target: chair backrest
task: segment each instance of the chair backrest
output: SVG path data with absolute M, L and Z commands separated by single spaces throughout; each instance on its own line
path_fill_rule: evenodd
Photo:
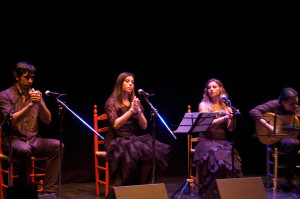
M 106 121 L 108 120 L 108 116 L 105 112 L 104 114 L 98 115 L 97 105 L 94 105 L 93 120 L 94 118 L 94 130 L 102 135 L 106 133 L 108 130 L 108 126 L 107 126 L 100 128 L 98 127 L 99 123 L 99 121 Z M 103 145 L 104 144 L 104 140 L 99 140 L 98 136 L 95 133 L 94 135 L 94 148 L 95 152 L 98 151 L 99 151 L 99 145 Z
M 96 193 L 99 198 L 100 194 L 100 185 L 105 185 L 105 196 L 107 196 L 109 192 L 110 187 L 109 164 L 107 160 L 105 160 L 106 154 L 106 152 L 104 146 L 104 140 L 99 140 L 97 134 L 94 134 L 94 147 L 95 167 L 95 173 L 96 189 Z M 94 118 L 94 130 L 100 134 L 104 137 L 105 137 L 105 135 L 108 131 L 108 116 L 106 113 L 99 115 L 98 114 L 97 105 L 94 105 L 93 120 Z M 101 176 L 105 178 L 100 178 L 101 174 L 103 174 L 103 172 L 106 174 Z M 100 125 L 103 128 L 99 128 Z

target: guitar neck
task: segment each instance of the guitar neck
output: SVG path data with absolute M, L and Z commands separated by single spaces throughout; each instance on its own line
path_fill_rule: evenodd
M 300 127 L 296 127 L 291 125 L 284 125 L 279 127 L 283 130 L 290 131 L 300 131 Z

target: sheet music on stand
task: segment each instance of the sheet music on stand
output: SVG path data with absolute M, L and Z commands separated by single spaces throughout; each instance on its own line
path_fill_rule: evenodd
M 193 112 L 189 113 L 185 113 L 185 114 L 177 129 L 173 132 L 176 133 L 190 133 L 203 132 L 207 130 L 211 124 L 214 118 L 216 117 L 217 113 L 218 112 Z

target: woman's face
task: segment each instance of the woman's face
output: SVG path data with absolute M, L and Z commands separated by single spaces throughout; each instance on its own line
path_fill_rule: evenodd
M 123 88 L 122 86 L 123 91 L 130 93 L 133 91 L 134 87 L 134 80 L 132 76 L 128 76 L 124 79 L 123 84 Z
M 207 91 L 209 96 L 211 97 L 215 97 L 220 95 L 220 88 L 218 84 L 215 82 L 213 81 L 209 83 L 207 87 Z

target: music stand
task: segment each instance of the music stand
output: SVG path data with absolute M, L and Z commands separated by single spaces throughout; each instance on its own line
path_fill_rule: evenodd
M 189 149 L 192 143 L 191 142 L 192 134 L 207 131 L 207 130 L 216 116 L 218 112 L 193 112 L 189 113 L 185 113 L 185 114 L 177 129 L 173 132 L 176 133 L 183 133 L 188 135 L 188 147 Z M 194 182 L 194 178 L 191 178 L 191 173 L 189 165 L 188 166 L 188 178 L 184 184 L 177 189 L 175 193 L 170 197 L 173 198 L 180 189 L 182 189 L 179 195 L 178 199 L 180 198 L 187 185 L 188 185 L 189 191 L 188 189 L 188 194 L 190 194 L 190 183 L 194 183 L 195 185 L 199 187 L 199 185 Z M 189 154 L 188 155 L 188 164 L 191 162 Z

